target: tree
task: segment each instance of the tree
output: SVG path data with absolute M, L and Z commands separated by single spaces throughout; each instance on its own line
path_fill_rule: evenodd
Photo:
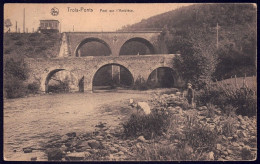
M 4 22 L 5 27 L 9 30 L 6 32 L 10 32 L 10 28 L 12 25 L 11 20 L 10 19 L 6 19 Z
M 212 80 L 212 77 L 215 71 L 218 61 L 218 57 L 216 51 L 216 47 L 213 36 L 211 35 L 206 35 L 204 34 L 209 32 L 207 31 L 201 30 L 195 29 L 197 30 L 190 30 L 189 34 L 187 35 L 189 39 L 181 38 L 182 42 L 185 46 L 181 48 L 181 55 L 175 58 L 174 60 L 174 64 L 178 72 L 186 82 L 190 82 L 194 84 L 197 88 L 201 88 L 203 87 Z

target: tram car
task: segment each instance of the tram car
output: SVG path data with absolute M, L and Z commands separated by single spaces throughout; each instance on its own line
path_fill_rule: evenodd
M 60 22 L 57 20 L 40 20 L 40 25 L 38 29 L 38 32 L 43 33 L 59 33 L 59 26 Z

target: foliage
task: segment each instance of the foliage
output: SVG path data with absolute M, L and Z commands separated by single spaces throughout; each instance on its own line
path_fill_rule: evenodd
M 202 36 L 206 35 L 205 34 L 205 32 L 200 30 L 192 30 L 189 35 L 190 36 L 189 45 L 192 47 L 189 47 L 189 52 L 183 54 L 175 59 L 174 58 L 174 63 L 176 66 L 177 70 L 185 81 L 189 81 L 193 83 L 196 88 L 201 88 L 205 86 L 208 82 L 212 80 L 212 75 L 214 74 L 217 64 L 217 57 L 215 45 L 212 44 L 212 38 L 210 37 L 207 38 Z
M 181 119 L 178 115 L 172 115 L 169 121 L 171 125 L 169 125 L 166 134 L 171 136 L 170 139 L 167 139 L 167 144 L 163 144 L 159 142 L 155 141 L 151 144 L 145 146 L 137 147 L 134 152 L 135 156 L 135 160 L 208 160 L 207 152 L 214 151 L 216 146 L 217 140 L 217 133 L 216 129 L 212 130 L 199 124 L 196 118 L 189 117 L 185 117 Z M 178 143 L 173 143 L 174 139 L 178 139 Z M 180 127 L 182 127 L 180 131 Z
M 60 82 L 59 84 L 51 85 L 48 86 L 48 92 L 57 93 L 69 92 L 70 88 L 69 83 L 69 79 L 66 77 L 64 81 L 60 81 Z
M 221 134 L 227 137 L 230 137 L 234 135 L 237 131 L 237 129 L 234 125 L 235 121 L 236 123 L 236 118 L 232 117 L 233 116 L 228 116 L 224 122 L 222 122 L 223 126 L 222 124 Z
M 246 148 L 243 148 L 241 151 L 242 160 L 253 160 L 253 156 L 250 150 Z
M 50 57 L 54 57 L 58 56 L 60 46 L 61 38 L 61 34 L 57 33 L 50 34 L 34 33 L 5 33 L 4 36 L 3 43 L 4 41 L 4 46 L 3 48 L 5 53 L 3 54 L 6 56 L 15 58 L 19 57 L 23 57 L 39 58 Z
M 13 77 L 8 78 L 10 79 L 5 79 L 4 88 L 4 90 L 6 98 L 17 98 L 22 97 L 26 95 L 27 91 L 26 85 L 24 84 L 23 80 Z
M 147 84 L 146 83 L 146 82 L 143 77 L 138 77 L 135 82 L 133 86 L 133 89 L 138 90 L 147 90 L 148 88 Z
M 199 155 L 198 153 L 193 152 L 193 150 L 186 144 L 184 142 L 182 147 L 180 143 L 178 147 L 171 145 L 163 145 L 155 143 L 150 145 L 149 145 L 144 148 L 137 148 L 135 151 L 135 160 L 139 160 L 158 161 L 170 161 L 174 159 L 175 160 L 200 160 Z
M 40 86 L 37 82 L 33 82 L 33 83 L 28 84 L 28 92 L 34 94 L 38 93 Z
M 26 95 L 27 89 L 26 85 L 24 83 L 25 80 L 27 80 L 29 71 L 26 65 L 23 61 L 23 60 L 18 59 L 14 60 L 13 58 L 7 58 L 5 59 L 4 60 L 4 92 L 6 97 L 9 98 L 13 98 L 24 97 L 22 96 Z
M 12 25 L 11 20 L 10 19 L 6 19 L 4 22 L 4 24 L 6 28 L 10 28 Z
M 242 86 L 242 87 L 231 85 L 218 83 L 218 84 L 207 85 L 204 89 L 197 92 L 197 97 L 196 95 L 197 100 L 200 105 L 205 105 L 209 103 L 216 105 L 221 108 L 223 112 L 229 115 L 235 110 L 237 115 L 238 114 L 249 116 L 255 116 L 256 114 L 256 92 L 252 89 L 246 86 Z
M 216 64 L 216 70 L 213 75 L 219 80 L 227 78 L 233 75 L 242 76 L 246 73 L 249 76 L 256 74 L 256 29 L 257 25 L 256 16 L 256 4 L 195 4 L 154 16 L 128 27 L 124 27 L 121 31 L 144 29 L 162 29 L 163 31 L 162 35 L 165 40 L 169 53 L 176 54 L 181 54 L 182 58 L 178 61 L 180 66 L 187 67 L 187 69 L 181 69 L 181 74 L 185 73 L 184 78 L 193 80 L 203 84 L 206 79 L 211 75 L 215 68 Z M 216 51 L 216 27 L 218 22 L 219 28 L 218 33 L 218 48 Z M 215 54 L 218 60 L 217 64 L 215 62 L 215 57 L 211 59 L 208 55 Z M 193 68 L 198 68 L 205 71 L 198 72 L 198 76 L 193 79 L 193 75 L 197 74 L 197 69 Z M 205 60 L 212 61 L 215 65 L 204 64 Z M 202 56 L 204 59 L 197 61 L 196 58 Z M 196 36 L 193 31 L 200 34 Z M 181 64 L 185 61 L 185 65 Z M 201 37 L 200 33 L 204 34 Z M 208 73 L 207 69 L 211 70 Z
M 155 136 L 162 135 L 162 133 L 167 131 L 170 124 L 171 118 L 170 120 L 171 115 L 168 112 L 160 110 L 154 110 L 150 113 L 152 114 L 146 115 L 132 114 L 130 118 L 127 122 L 123 124 L 124 129 L 124 133 L 125 135 L 130 137 L 134 137 L 142 135 L 146 137 L 147 138 L 151 138 Z
M 192 127 L 190 127 L 190 129 L 185 131 L 186 138 L 189 145 L 196 151 L 202 152 L 202 151 L 206 152 L 213 151 L 216 143 L 217 135 L 216 131 L 214 129 L 213 131 L 206 127 L 204 127 L 198 124 L 194 124 L 196 125 Z

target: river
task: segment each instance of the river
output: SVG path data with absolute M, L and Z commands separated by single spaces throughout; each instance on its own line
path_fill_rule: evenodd
M 128 104 L 130 98 L 147 101 L 151 97 L 151 92 L 131 91 L 121 91 L 119 92 L 80 93 L 54 94 L 48 94 L 16 99 L 8 99 L 4 100 L 4 159 L 9 161 L 29 160 L 33 155 L 38 156 L 38 160 L 48 160 L 42 151 L 33 151 L 34 154 L 30 153 L 24 153 L 23 150 L 24 147 L 32 146 L 36 148 L 40 148 L 40 144 L 45 142 L 56 135 L 63 135 L 70 132 L 82 133 L 92 131 L 99 122 L 106 122 L 108 126 L 115 126 L 124 120 L 130 114 L 125 110 L 129 109 Z M 110 106 L 109 110 L 105 108 L 108 107 Z

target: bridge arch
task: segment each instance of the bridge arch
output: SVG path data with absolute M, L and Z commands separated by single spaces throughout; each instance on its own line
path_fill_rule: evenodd
M 120 66 L 118 67 L 122 68 L 127 71 L 127 73 L 131 76 L 130 85 L 128 86 L 132 86 L 134 83 L 134 76 L 133 71 L 122 63 L 108 62 L 110 63 L 106 63 L 99 66 L 93 73 L 91 80 L 91 87 L 93 92 L 94 88 L 94 81 L 97 76 L 97 75 L 102 68 L 109 66 Z
M 155 54 L 156 52 L 155 53 L 155 48 L 153 44 L 151 42 L 144 38 L 140 37 L 135 37 L 130 39 L 129 39 L 126 41 L 124 43 L 120 48 L 119 55 L 136 55 L 140 53 L 142 54 L 139 55 L 151 54 Z M 138 47 L 134 46 L 130 44 L 134 42 L 140 43 L 142 44 L 138 46 Z M 144 52 L 145 51 L 148 51 L 147 50 L 150 51 L 148 53 Z M 139 48 L 137 47 L 143 48 L 142 49 L 138 49 L 140 50 L 137 49 Z M 131 52 L 126 52 L 128 51 L 133 51 Z M 145 49 L 143 49 L 144 48 L 146 48 L 146 50 Z M 144 51 L 140 52 L 139 51 Z
M 78 78 L 70 69 L 62 68 L 50 68 L 49 71 L 43 74 L 41 80 L 41 90 L 46 93 L 48 93 L 49 89 L 48 91 L 49 85 L 49 81 L 50 81 L 52 76 L 58 72 L 62 71 L 66 71 L 70 72 L 70 76 L 71 74 L 77 83 L 76 86 L 79 87 L 79 82 Z
M 96 42 L 100 43 L 105 46 L 108 50 L 109 51 L 109 55 L 112 54 L 111 47 L 103 40 L 99 38 L 91 37 L 90 38 L 86 38 L 84 39 L 77 45 L 74 53 L 76 57 L 80 57 L 79 51 L 82 46 L 90 42 Z
M 158 87 L 163 88 L 169 88 L 176 87 L 178 82 L 178 77 L 177 72 L 173 70 L 173 68 L 166 66 L 161 66 L 154 68 L 150 73 L 147 79 L 146 83 L 149 85 Z

